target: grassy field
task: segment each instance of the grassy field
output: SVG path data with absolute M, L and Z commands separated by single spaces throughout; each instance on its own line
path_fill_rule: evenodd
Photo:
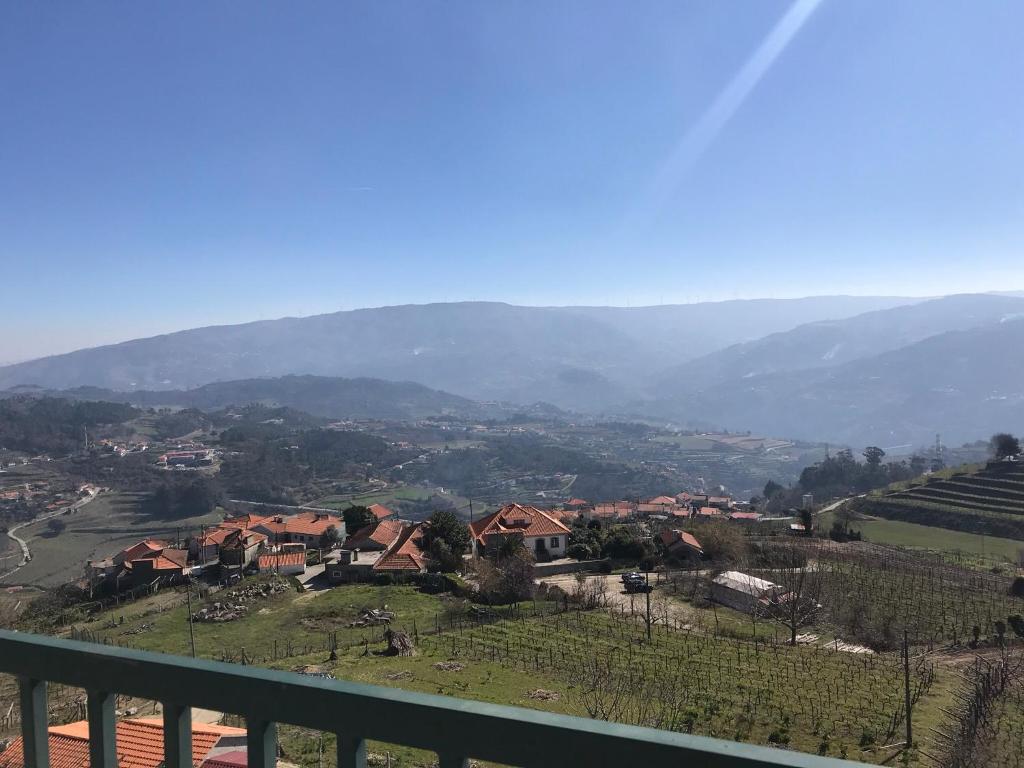
M 150 537 L 174 540 L 176 535 L 183 537 L 190 531 L 198 530 L 201 525 L 219 521 L 222 517 L 216 513 L 205 516 L 172 521 L 153 519 L 140 510 L 140 496 L 124 493 L 104 493 L 74 513 L 59 517 L 68 526 L 61 534 L 54 536 L 47 531 L 47 522 L 41 522 L 22 529 L 18 534 L 27 540 L 33 556 L 32 561 L 7 578 L 3 583 L 56 586 L 82 576 L 86 561 L 107 556 L 141 539 Z
M 771 622 L 761 621 L 760 643 L 749 642 L 749 619 L 719 607 L 720 637 L 699 628 L 657 625 L 652 643 L 647 644 L 640 619 L 599 611 L 558 613 L 551 604 L 541 603 L 487 624 L 468 619 L 463 600 L 420 593 L 411 587 L 351 585 L 317 593 L 284 592 L 250 602 L 246 617 L 228 623 L 194 623 L 197 656 L 240 661 L 243 647 L 246 661 L 292 671 L 312 663 L 340 678 L 446 695 L 643 724 L 756 743 L 771 743 L 878 763 L 892 754 L 877 747 L 892 741 L 899 722 L 902 693 L 897 655 L 855 656 L 818 647 L 774 645 Z M 145 649 L 182 654 L 190 653 L 187 613 L 179 594 L 164 593 L 106 613 L 78 627 L 97 638 Z M 939 724 L 953 684 L 947 671 L 924 661 L 912 671 L 921 696 L 914 713 L 920 727 Z M 418 652 L 412 657 L 383 656 L 382 628 L 349 627 L 362 608 L 384 606 L 398 614 L 393 626 L 415 636 Z M 281 739 L 289 758 L 305 766 L 325 765 L 333 766 L 333 738 L 285 727 Z M 430 756 L 412 750 L 374 743 L 370 751 L 390 753 L 395 765 L 430 765 Z M 233 601 L 228 592 L 211 595 L 210 601 Z M 331 647 L 337 648 L 337 660 L 328 658 Z
M 390 507 L 403 500 L 423 501 L 435 495 L 439 495 L 448 500 L 459 509 L 464 511 L 468 508 L 469 500 L 463 497 L 448 493 L 438 494 L 431 488 L 415 486 L 404 486 L 384 490 L 379 492 L 352 496 L 344 495 L 333 495 L 323 497 L 309 503 L 310 506 L 320 506 L 342 510 L 354 504 L 366 506 L 377 503 Z M 487 505 L 479 501 L 474 501 L 474 512 L 480 514 L 488 512 Z
M 1024 551 L 1024 541 L 979 535 L 895 520 L 877 518 L 857 522 L 854 527 L 862 532 L 865 538 L 873 542 L 938 551 L 961 552 L 982 555 L 995 555 L 1014 562 L 1018 559 L 1019 553 Z

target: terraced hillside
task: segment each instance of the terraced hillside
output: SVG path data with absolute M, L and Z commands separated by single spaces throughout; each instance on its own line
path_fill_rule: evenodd
M 1024 540 L 1024 462 L 991 462 L 977 472 L 966 472 L 946 478 L 933 478 L 921 484 L 881 496 L 858 499 L 855 505 L 859 511 L 883 517 L 956 530 Z

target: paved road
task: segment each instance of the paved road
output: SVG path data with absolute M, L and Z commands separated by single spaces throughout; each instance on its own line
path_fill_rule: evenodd
M 31 552 L 27 541 L 16 535 L 16 532 L 28 526 L 65 514 L 66 512 L 79 509 L 96 498 L 99 494 L 99 489 L 92 489 L 85 498 L 76 501 L 68 507 L 64 507 L 38 516 L 32 519 L 13 526 L 8 530 L 7 535 L 21 548 L 22 556 L 21 561 L 12 569 L 0 575 L 1 580 L 13 574 L 31 560 Z

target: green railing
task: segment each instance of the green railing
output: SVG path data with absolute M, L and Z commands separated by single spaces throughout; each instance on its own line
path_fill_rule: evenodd
M 86 689 L 91 768 L 116 767 L 114 700 L 118 693 L 161 702 L 163 707 L 166 768 L 191 768 L 191 706 L 239 715 L 246 720 L 249 768 L 274 768 L 276 757 L 276 723 L 284 723 L 336 734 L 338 768 L 364 768 L 367 739 L 428 750 L 438 754 L 440 768 L 465 767 L 471 758 L 518 766 L 676 766 L 683 768 L 839 768 L 857 763 L 696 736 L 336 680 L 312 678 L 285 672 L 125 649 L 0 630 L 0 671 L 19 678 L 25 768 L 46 768 L 48 761 L 46 681 Z

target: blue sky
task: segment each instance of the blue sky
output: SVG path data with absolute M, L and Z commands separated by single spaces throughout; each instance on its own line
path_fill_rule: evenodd
M 5 3 L 0 6 L 0 360 L 11 360 L 198 325 L 412 302 L 484 299 L 529 304 L 642 304 L 832 293 L 929 294 L 1024 287 L 1024 100 L 1020 96 L 1024 4 L 1010 2 L 701 0 L 520 2 L 362 2 L 358 3 Z

